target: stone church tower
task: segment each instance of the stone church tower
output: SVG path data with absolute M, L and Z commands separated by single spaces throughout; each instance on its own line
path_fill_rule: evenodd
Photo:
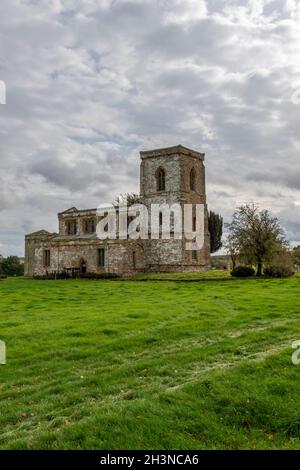
M 206 202 L 206 195 L 204 154 L 189 149 L 179 145 L 179 146 L 149 151 L 140 152 L 141 161 L 140 174 L 140 194 L 145 205 L 150 209 L 151 204 L 166 204 L 171 205 L 175 203 L 180 204 L 183 208 L 183 204 L 203 204 L 205 208 L 204 233 L 204 245 L 200 251 L 186 251 L 186 240 L 177 240 L 173 239 L 167 240 L 150 240 L 145 243 L 145 270 L 155 272 L 198 271 L 209 266 L 210 262 L 210 238 L 208 228 L 208 214 Z

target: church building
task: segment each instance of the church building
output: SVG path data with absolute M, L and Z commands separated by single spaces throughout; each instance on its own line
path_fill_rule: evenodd
M 42 275 L 65 272 L 90 273 L 113 273 L 123 276 L 146 272 L 185 272 L 207 270 L 210 266 L 210 240 L 208 228 L 208 215 L 206 199 L 204 154 L 179 145 L 174 147 L 140 152 L 140 200 L 148 209 L 153 204 L 181 204 L 200 204 L 204 205 L 204 246 L 198 250 L 187 250 L 185 238 L 155 239 L 110 239 L 102 240 L 97 236 L 96 229 L 99 218 L 97 214 L 97 209 L 89 209 L 81 210 L 73 207 L 58 214 L 58 220 L 59 230 L 57 234 L 42 230 L 26 235 L 25 240 L 25 275 L 29 276 Z

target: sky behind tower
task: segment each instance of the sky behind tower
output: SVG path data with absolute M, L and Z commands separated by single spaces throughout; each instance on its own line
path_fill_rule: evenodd
M 6 104 L 0 104 L 0 253 L 23 255 L 24 234 L 40 229 L 57 230 L 56 213 L 72 206 L 80 208 L 96 207 L 102 202 L 111 202 L 120 192 L 139 191 L 139 150 L 181 144 L 206 153 L 208 208 L 221 213 L 228 222 L 236 206 L 245 202 L 254 202 L 270 210 L 279 217 L 292 244 L 300 243 L 300 143 L 299 139 L 300 103 L 300 2 L 292 0 L 0 0 L 0 80 L 4 81 L 7 89 Z

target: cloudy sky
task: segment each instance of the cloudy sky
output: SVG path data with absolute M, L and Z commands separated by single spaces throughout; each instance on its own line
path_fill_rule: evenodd
M 222 213 L 228 221 L 236 205 L 251 201 L 271 210 L 280 218 L 292 243 L 300 242 L 300 1 L 291 0 L 0 0 L 0 79 L 7 84 L 7 105 L 0 105 L 0 253 L 22 255 L 24 234 L 42 228 L 57 231 L 56 213 L 74 205 L 80 208 L 95 207 L 102 202 L 109 202 L 122 191 L 138 191 L 139 150 L 181 144 L 206 153 L 208 197 L 209 208 Z

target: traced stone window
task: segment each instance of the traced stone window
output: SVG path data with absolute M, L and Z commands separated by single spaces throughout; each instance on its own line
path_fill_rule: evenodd
M 98 248 L 98 266 L 100 267 L 104 267 L 105 265 L 105 250 L 104 248 L 100 248 L 99 250 Z
M 44 267 L 50 267 L 50 261 L 51 263 L 50 256 L 50 251 L 51 250 L 47 249 L 43 251 L 43 263 Z
M 90 234 L 95 232 L 95 220 L 93 219 L 86 219 L 84 222 L 84 232 Z
M 192 261 L 197 261 L 198 259 L 198 254 L 196 250 L 193 250 L 192 253 Z
M 159 168 L 156 173 L 157 189 L 157 191 L 164 191 L 165 189 L 165 171 L 163 168 Z
M 190 190 L 195 191 L 196 185 L 196 173 L 194 168 L 192 168 L 192 170 L 190 172 Z
M 70 235 L 75 235 L 77 232 L 77 221 L 75 220 L 71 220 L 73 221 L 68 221 L 66 225 L 67 230 L 67 234 Z

